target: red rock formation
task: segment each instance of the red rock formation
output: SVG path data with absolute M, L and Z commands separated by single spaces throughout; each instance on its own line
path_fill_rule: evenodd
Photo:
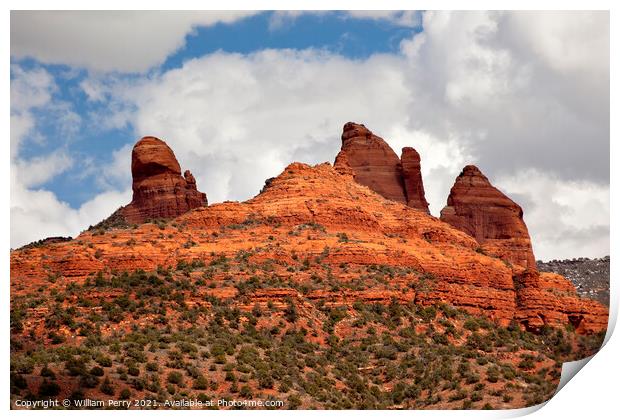
M 363 125 L 349 122 L 344 125 L 342 137 L 342 147 L 334 162 L 334 168 L 342 174 L 352 174 L 357 182 L 368 187 L 388 199 L 428 212 L 428 204 L 425 199 L 420 168 L 420 157 L 414 149 L 408 147 L 403 149 L 403 162 L 382 138 L 375 135 Z
M 375 135 L 363 125 L 349 122 L 344 125 L 342 136 L 342 148 L 335 161 L 344 159 L 340 155 L 346 155 L 346 162 L 353 171 L 355 180 L 359 183 L 368 187 L 388 199 L 405 204 L 407 200 L 404 192 L 400 161 L 397 155 L 383 139 Z M 338 168 L 343 168 L 339 163 Z
M 164 218 L 173 218 L 185 213 L 191 209 L 201 207 L 207 204 L 206 195 L 197 190 L 195 179 L 189 170 L 185 171 L 184 176 L 181 175 L 181 168 L 173 152 L 164 141 L 154 137 L 144 137 L 133 147 L 132 156 L 133 198 L 131 203 L 122 210 L 123 216 L 131 223 L 141 223 L 149 219 Z
M 354 177 L 355 173 L 353 169 L 348 162 L 347 154 L 341 150 L 335 159 L 334 164 L 334 169 L 342 175 Z
M 352 305 L 357 301 L 377 302 L 404 301 L 425 305 L 447 303 L 471 313 L 485 315 L 503 326 L 515 320 L 533 331 L 544 325 L 572 324 L 579 333 L 599 332 L 607 327 L 607 309 L 596 302 L 578 298 L 573 285 L 561 276 L 529 271 L 517 276 L 500 259 L 476 252 L 479 245 L 473 237 L 423 212 L 383 198 L 353 180 L 352 176 L 339 174 L 328 164 L 311 166 L 295 163 L 288 166 L 261 194 L 243 203 L 226 202 L 196 209 L 175 219 L 186 228 L 181 230 L 171 225 L 162 227 L 145 223 L 134 229 L 116 229 L 102 232 L 88 231 L 82 233 L 75 240 L 11 251 L 11 296 L 22 295 L 49 284 L 48 275 L 58 276 L 57 285 L 82 282 L 96 271 L 155 270 L 159 266 L 176 266 L 179 261 L 201 260 L 207 263 L 222 254 L 234 261 L 239 252 L 251 250 L 252 263 L 270 263 L 277 275 L 299 284 L 313 284 L 308 291 L 285 291 L 265 285 L 256 296 L 264 301 L 272 300 L 279 305 L 286 305 L 285 298 L 290 296 L 309 302 L 323 299 L 327 305 Z M 349 292 L 347 287 L 335 292 L 330 283 L 312 282 L 313 271 L 288 271 L 289 267 L 304 260 L 315 261 L 320 258 L 321 264 L 329 265 L 332 276 L 343 284 L 360 281 L 360 273 L 372 267 L 391 267 L 393 274 L 361 291 Z M 221 297 L 233 298 L 237 292 L 235 288 L 226 289 L 227 281 L 222 275 L 213 291 Z M 251 273 L 240 270 L 238 276 L 247 279 Z M 212 290 L 204 286 L 200 291 Z
M 401 157 L 402 174 L 407 201 L 407 205 L 411 207 L 423 210 L 429 213 L 428 204 L 425 198 L 425 194 L 424 189 L 421 172 L 420 155 L 413 147 L 403 147 Z
M 440 219 L 475 238 L 485 252 L 521 267 L 528 268 L 535 268 L 535 260 L 528 231 L 523 219 L 523 212 L 521 207 L 492 185 L 476 166 L 468 165 L 461 172 L 451 190 L 447 202 L 447 206 L 442 209 Z
M 578 333 L 591 333 L 606 330 L 608 319 L 608 308 L 593 300 L 580 298 L 577 294 L 574 285 L 567 279 L 557 274 L 551 273 L 540 273 L 534 270 L 527 270 L 515 277 L 515 285 L 518 311 L 514 317 L 529 330 L 537 331 L 545 325 L 572 325 Z

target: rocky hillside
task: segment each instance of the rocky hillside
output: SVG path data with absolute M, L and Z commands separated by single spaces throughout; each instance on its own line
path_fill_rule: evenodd
M 610 266 L 610 256 L 592 259 L 586 258 L 579 258 L 563 260 L 554 260 L 546 262 L 537 261 L 538 268 L 540 271 L 557 273 L 567 278 L 573 282 L 579 295 L 588 298 L 595 299 L 609 307 Z
M 182 177 L 167 148 L 158 143 L 141 156 L 140 171 L 134 171 L 134 201 L 111 218 L 69 241 L 48 242 L 11 251 L 11 399 L 44 397 L 144 398 L 161 403 L 191 397 L 202 401 L 214 398 L 282 400 L 291 408 L 511 408 L 539 403 L 553 395 L 563 361 L 579 359 L 597 350 L 607 325 L 607 308 L 596 301 L 580 298 L 570 281 L 558 274 L 540 272 L 527 264 L 529 239 L 519 206 L 495 189 L 479 170 L 466 168 L 457 179 L 448 203 L 455 220 L 444 221 L 427 214 L 420 177 L 412 175 L 420 164 L 402 161 L 385 149 L 386 142 L 350 122 L 344 127 L 343 147 L 335 166 L 291 163 L 252 200 L 205 205 L 191 177 Z M 365 157 L 363 143 L 372 153 Z M 400 196 L 395 201 L 381 194 Z
M 445 303 L 466 309 L 474 314 L 484 314 L 501 325 L 508 325 L 513 319 L 532 331 L 546 325 L 571 324 L 581 332 L 594 332 L 606 328 L 606 310 L 592 302 L 579 299 L 569 281 L 557 275 L 527 270 L 486 254 L 474 238 L 425 213 L 384 198 L 355 182 L 351 176 L 338 174 L 328 163 L 312 167 L 302 164 L 290 164 L 260 195 L 244 203 L 224 203 L 195 209 L 177 218 L 172 226 L 143 224 L 134 229 L 85 232 L 73 241 L 12 252 L 11 265 L 14 294 L 20 294 L 19 286 L 29 285 L 28 291 L 52 277 L 62 278 L 66 282 L 80 282 L 96 271 L 154 270 L 159 266 L 176 266 L 180 260 L 210 261 L 214 255 L 233 256 L 240 252 L 252 253 L 258 259 L 293 263 L 294 257 L 316 259 L 325 253 L 332 275 L 343 281 L 351 280 L 351 274 L 341 268 L 339 264 L 384 265 L 410 268 L 410 274 L 399 277 L 388 284 L 368 288 L 352 297 L 314 286 L 310 296 L 350 304 L 366 295 L 387 302 L 393 298 L 422 304 Z M 294 281 L 304 283 L 306 275 L 296 275 Z

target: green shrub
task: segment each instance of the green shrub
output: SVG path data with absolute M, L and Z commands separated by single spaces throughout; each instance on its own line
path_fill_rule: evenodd
M 65 368 L 68 372 L 70 376 L 86 375 L 87 369 L 85 362 L 83 360 L 76 358 L 71 358 L 65 362 Z
M 100 387 L 100 391 L 107 395 L 114 395 L 114 387 L 108 377 L 105 377 Z
M 479 328 L 480 327 L 478 323 L 475 319 L 471 318 L 469 318 L 464 322 L 463 327 L 468 330 L 473 331 L 477 331 Z
M 470 397 L 470 398 L 472 402 L 481 401 L 482 399 L 482 395 L 478 392 L 473 392 Z
M 100 366 L 96 366 L 92 368 L 91 369 L 89 373 L 94 376 L 101 377 L 104 375 L 104 371 Z
M 492 383 L 497 383 L 499 379 L 500 371 L 498 367 L 496 366 L 492 366 L 487 369 L 487 380 Z
M 205 390 L 208 388 L 209 382 L 207 378 L 201 375 L 194 380 L 193 385 L 193 389 L 198 390 Z
M 167 376 L 167 380 L 169 383 L 178 385 L 182 383 L 183 379 L 183 375 L 181 372 L 175 371 L 171 371 Z
M 111 367 L 112 365 L 112 361 L 109 357 L 101 355 L 100 356 L 96 358 L 96 361 L 100 366 L 105 367 Z
M 291 394 L 293 395 L 289 395 L 287 400 L 288 404 L 288 409 L 292 409 L 292 410 L 296 409 L 300 407 L 302 403 L 300 396 L 297 394 Z
M 122 400 L 126 400 L 130 398 L 131 396 L 131 391 L 127 388 L 125 388 L 121 390 L 119 394 L 119 399 Z
M 274 384 L 274 380 L 273 379 L 268 373 L 264 372 L 258 372 L 257 375 L 258 384 L 260 388 L 265 389 L 269 389 L 273 388 Z
M 41 370 L 40 375 L 43 377 L 47 377 L 53 379 L 56 377 L 56 376 L 53 370 L 51 370 L 46 364 Z
M 435 307 L 429 306 L 428 307 L 424 307 L 418 310 L 419 315 L 423 320 L 427 322 L 431 320 L 435 319 L 437 313 Z
M 523 355 L 518 365 L 520 369 L 528 370 L 533 369 L 535 365 L 534 362 L 535 358 L 528 354 L 524 354 L 526 355 Z
M 14 372 L 10 372 L 10 383 L 12 387 L 16 387 L 19 389 L 23 389 L 27 388 L 27 382 L 23 375 Z
M 295 323 L 297 321 L 298 317 L 298 313 L 294 303 L 290 300 L 289 299 L 288 305 L 285 310 L 284 312 L 284 316 L 287 321 L 291 323 Z
M 39 397 L 43 398 L 57 396 L 60 392 L 60 386 L 55 382 L 48 382 L 46 378 L 41 384 L 39 388 Z
M 239 394 L 241 397 L 249 399 L 252 398 L 252 392 L 250 387 L 246 384 L 247 385 L 243 385 L 239 391 Z
M 88 374 L 86 375 L 81 377 L 80 380 L 80 386 L 84 387 L 85 388 L 95 388 L 99 383 L 99 379 L 92 375 Z

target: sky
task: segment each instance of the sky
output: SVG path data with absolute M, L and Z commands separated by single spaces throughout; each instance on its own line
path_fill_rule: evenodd
M 332 12 L 54 12 L 12 11 L 11 15 L 10 240 L 12 248 L 49 236 L 75 236 L 131 200 L 130 148 L 144 135 L 161 137 L 172 147 L 183 169 L 190 169 L 211 203 L 255 197 L 267 178 L 278 175 L 290 162 L 332 162 L 340 147 L 342 126 L 349 120 L 362 123 L 387 141 L 399 155 L 402 147 L 413 146 L 420 152 L 426 195 L 433 215 L 438 216 L 456 176 L 465 164 L 477 164 L 493 184 L 522 206 L 538 260 L 609 255 L 610 209 L 609 13 L 605 12 L 370 12 L 366 11 Z

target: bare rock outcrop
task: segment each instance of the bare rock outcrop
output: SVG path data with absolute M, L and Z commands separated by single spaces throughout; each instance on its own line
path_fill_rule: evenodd
M 425 199 L 420 168 L 420 156 L 413 148 L 407 147 L 403 149 L 402 160 L 382 138 L 374 134 L 362 124 L 347 122 L 343 128 L 341 150 L 335 159 L 334 168 L 342 174 L 352 174 L 356 182 L 367 187 L 388 199 L 428 212 L 428 204 Z
M 523 272 L 514 277 L 518 311 L 515 315 L 515 319 L 531 331 L 538 331 L 545 325 L 571 325 L 579 333 L 587 334 L 606 330 L 608 321 L 608 309 L 602 304 L 594 300 L 581 298 L 577 293 L 575 287 L 571 281 L 560 275 L 553 273 L 541 273 L 531 269 Z
M 420 155 L 413 147 L 405 147 L 402 149 L 401 160 L 402 174 L 406 197 L 407 197 L 407 206 L 420 209 L 429 213 L 428 205 L 429 205 L 425 198 L 425 194 L 421 172 Z
M 466 166 L 456 180 L 440 219 L 428 215 L 419 170 L 419 154 L 406 147 L 401 160 L 381 138 L 359 124 L 347 123 L 343 135 L 343 146 L 333 168 L 329 163 L 313 166 L 292 162 L 279 176 L 269 179 L 260 194 L 246 202 L 226 202 L 206 207 L 206 196 L 197 190 L 195 179 L 188 170 L 183 174 L 173 151 L 161 140 L 148 136 L 137 143 L 132 152 L 133 201 L 119 211 L 132 223 L 158 218 L 176 218 L 176 224 L 117 226 L 110 233 L 105 224 L 81 233 L 75 240 L 43 242 L 39 245 L 11 251 L 11 292 L 13 297 L 48 285 L 49 280 L 81 283 L 98 271 L 118 272 L 178 265 L 180 261 L 210 262 L 217 258 L 236 260 L 243 254 L 257 264 L 268 263 L 277 276 L 305 286 L 297 290 L 264 284 L 254 302 L 239 300 L 245 311 L 257 302 L 279 301 L 282 306 L 288 298 L 306 303 L 323 299 L 326 305 L 353 305 L 357 302 L 412 302 L 423 306 L 445 303 L 478 315 L 484 315 L 503 326 L 516 322 L 528 330 L 539 331 L 546 326 L 572 326 L 578 333 L 589 334 L 606 330 L 609 309 L 599 303 L 579 296 L 570 281 L 560 275 L 538 272 L 521 207 L 496 188 L 475 166 Z M 375 273 L 361 289 L 336 288 L 305 270 L 290 270 L 299 260 L 320 262 L 330 277 L 348 285 L 361 281 L 360 273 Z M 221 297 L 234 298 L 240 292 L 223 277 L 215 292 Z
M 375 135 L 363 125 L 350 122 L 344 125 L 342 136 L 342 148 L 335 161 L 342 161 L 346 154 L 346 162 L 353 172 L 355 181 L 366 186 L 388 199 L 405 204 L 407 201 L 404 190 L 400 159 L 387 143 L 381 138 Z M 343 168 L 342 164 L 334 165 L 338 168 Z
M 134 145 L 132 153 L 132 178 L 133 198 L 131 203 L 122 209 L 123 215 L 129 223 L 141 223 L 149 219 L 166 218 L 175 218 L 195 208 L 207 205 L 207 198 L 205 194 L 197 190 L 196 180 L 188 169 L 181 176 L 181 168 L 173 152 L 165 142 L 155 137 L 144 137 Z
M 470 235 L 481 245 L 483 251 L 491 255 L 501 258 L 510 263 L 525 268 L 535 268 L 536 264 L 528 230 L 523 220 L 523 212 L 520 206 L 492 185 L 484 174 L 475 165 L 468 165 L 461 172 L 450 191 L 446 206 L 442 209 L 440 219 L 445 222 Z
M 607 323 L 607 308 L 597 302 L 580 298 L 569 281 L 558 275 L 525 269 L 517 273 L 498 258 L 478 252 L 479 244 L 472 236 L 421 211 L 387 200 L 353 180 L 351 176 L 338 174 L 328 163 L 315 166 L 293 163 L 271 181 L 262 193 L 245 202 L 225 202 L 193 210 L 175 219 L 186 229 L 180 230 L 171 225 L 158 226 L 143 224 L 133 229 L 117 229 L 112 232 L 85 231 L 76 240 L 11 251 L 12 293 L 27 293 L 28 288 L 18 289 L 18 284 L 36 288 L 46 285 L 48 276 L 58 276 L 64 282 L 83 282 L 89 275 L 100 270 L 155 270 L 159 266 L 176 266 L 179 261 L 210 261 L 222 254 L 232 260 L 250 246 L 254 247 L 250 258 L 256 263 L 279 261 L 273 268 L 282 279 L 293 274 L 287 269 L 301 260 L 321 261 L 337 280 L 347 285 L 360 279 L 358 273 L 383 267 L 395 274 L 358 291 L 335 290 L 328 284 L 313 281 L 310 272 L 298 271 L 290 278 L 299 284 L 313 284 L 308 290 L 282 290 L 266 283 L 260 289 L 261 299 L 286 305 L 285 297 L 290 295 L 308 302 L 325 300 L 326 305 L 353 305 L 356 301 L 388 303 L 392 301 L 411 302 L 424 306 L 445 303 L 478 315 L 485 315 L 504 327 L 515 320 L 529 330 L 538 331 L 545 325 L 572 325 L 578 333 L 590 334 L 605 330 Z M 234 288 L 227 288 L 223 276 L 215 292 L 233 298 L 239 292 Z M 278 247 L 255 245 L 274 242 Z M 257 302 L 247 301 L 249 307 Z

